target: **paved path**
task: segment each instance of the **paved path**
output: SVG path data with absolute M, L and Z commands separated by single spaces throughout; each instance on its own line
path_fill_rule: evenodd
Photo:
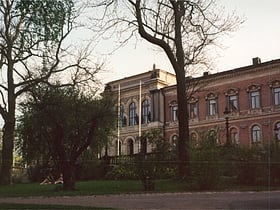
M 271 192 L 209 192 L 187 193 L 162 193 L 140 194 L 109 195 L 87 196 L 78 196 L 72 197 L 68 196 L 58 197 L 39 197 L 17 198 L 0 198 L 0 203 L 21 203 L 44 204 L 52 204 L 75 205 L 85 206 L 106 207 L 112 207 L 122 209 L 164 209 L 168 210 L 175 209 L 177 210 L 182 209 L 280 209 L 280 191 L 275 191 Z

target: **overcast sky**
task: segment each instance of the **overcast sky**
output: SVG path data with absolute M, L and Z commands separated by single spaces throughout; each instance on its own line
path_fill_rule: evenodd
M 224 5 L 227 11 L 235 11 L 237 15 L 244 17 L 245 21 L 238 31 L 235 32 L 223 39 L 222 44 L 227 48 L 219 49 L 213 57 L 219 57 L 215 62 L 215 67 L 214 72 L 219 72 L 248 65 L 251 65 L 253 57 L 260 57 L 263 62 L 280 58 L 279 52 L 280 48 L 280 0 L 219 0 L 221 5 Z M 108 58 L 109 64 L 108 66 L 110 71 L 102 76 L 104 78 L 103 82 L 107 82 L 147 71 L 152 69 L 153 63 L 155 63 L 157 67 L 173 72 L 168 60 L 163 53 L 161 54 L 145 41 L 141 41 L 136 44 L 133 42 L 115 52 L 112 56 Z

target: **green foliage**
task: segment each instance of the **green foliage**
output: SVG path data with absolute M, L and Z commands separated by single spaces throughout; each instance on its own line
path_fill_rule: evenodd
M 250 148 L 243 147 L 238 150 L 239 152 L 238 157 L 240 161 L 236 162 L 238 183 L 248 185 L 253 185 L 276 186 L 280 186 L 280 178 L 279 180 L 280 170 L 280 148 L 278 142 L 274 142 L 261 145 L 254 145 Z
M 280 178 L 279 180 L 280 172 L 280 149 L 279 144 L 274 142 L 265 144 L 257 144 L 250 147 L 243 147 L 235 145 L 220 147 L 214 144 L 210 137 L 205 139 L 207 140 L 201 142 L 200 146 L 192 149 L 192 163 L 191 167 L 192 171 L 192 188 L 199 190 L 219 189 L 225 187 L 224 184 L 228 187 L 241 186 L 265 186 L 268 188 L 280 186 Z
M 223 166 L 222 161 L 220 154 L 220 148 L 216 146 L 217 145 L 213 143 L 213 139 L 211 135 L 210 137 L 205 139 L 205 141 L 202 141 L 199 147 L 197 148 L 192 149 L 191 164 L 193 187 L 194 188 L 198 190 L 208 190 L 217 188 L 221 180 L 221 176 L 223 172 L 222 167 Z
M 49 210 L 50 209 L 61 209 L 65 210 L 70 209 L 74 210 L 78 209 L 83 210 L 95 210 L 93 209 L 100 210 L 116 210 L 115 208 L 111 208 L 93 207 L 80 206 L 60 205 L 54 205 L 32 204 L 20 204 L 10 203 L 6 203 L 4 204 L 0 204 L 0 209 L 19 209 L 24 210 L 24 209 L 28 210 L 33 209 L 37 210 L 40 209 L 40 210 L 45 209 Z
M 267 146 L 266 150 L 269 155 L 270 153 L 270 156 L 268 160 L 269 164 L 270 173 L 269 174 L 270 180 L 270 184 L 276 186 L 280 186 L 280 147 L 279 142 L 275 142 Z
M 77 182 L 76 186 L 77 190 L 73 191 L 56 191 L 56 185 L 40 185 L 39 183 L 17 184 L 9 186 L 4 186 L 0 188 L 0 195 L 3 197 L 14 197 L 39 196 L 37 195 L 44 196 L 71 196 L 90 195 L 113 194 L 125 193 L 140 192 L 142 187 L 140 182 L 137 180 L 108 180 L 104 181 L 100 180 L 93 181 L 83 181 Z M 166 189 L 168 186 L 168 181 L 165 181 L 165 186 L 162 190 Z
M 92 180 L 103 179 L 105 176 L 107 170 L 107 166 L 103 160 L 99 159 L 98 158 L 94 149 L 87 149 L 81 156 L 77 162 L 76 174 L 76 178 L 79 180 Z
M 144 132 L 141 138 L 143 139 L 147 139 L 148 141 L 152 146 L 152 152 L 153 154 L 146 157 L 145 158 L 147 159 L 145 164 L 147 164 L 149 169 L 150 176 L 151 176 L 158 179 L 175 177 L 176 171 L 176 166 L 174 162 L 177 158 L 176 150 L 173 147 L 168 140 L 165 139 L 162 134 L 162 130 L 160 129 L 154 129 Z
M 56 41 L 60 39 L 63 34 L 63 30 L 64 26 L 69 27 L 72 22 L 72 18 L 74 15 L 74 1 L 70 0 L 18 0 L 14 12 L 18 15 L 23 16 L 23 22 L 25 30 L 23 30 L 22 34 L 22 40 L 29 46 L 39 41 Z
M 105 179 L 114 180 L 133 180 L 138 179 L 138 175 L 137 175 L 135 166 L 131 164 L 127 164 L 123 163 L 116 166 L 113 166 L 106 175 L 105 178 Z
M 29 164 L 36 162 L 41 166 L 50 164 L 55 168 L 59 168 L 66 160 L 75 163 L 81 157 L 82 153 L 90 147 L 95 148 L 101 148 L 108 140 L 109 135 L 114 126 L 114 122 L 115 113 L 113 109 L 112 102 L 106 98 L 97 98 L 93 96 L 86 96 L 74 88 L 70 87 L 58 88 L 48 88 L 44 87 L 33 92 L 37 96 L 20 105 L 22 106 L 23 114 L 19 120 L 17 148 L 21 153 L 25 161 Z

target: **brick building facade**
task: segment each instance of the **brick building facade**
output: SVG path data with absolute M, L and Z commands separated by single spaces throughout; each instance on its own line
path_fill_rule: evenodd
M 232 143 L 249 146 L 253 144 L 257 144 L 275 140 L 280 141 L 280 59 L 262 63 L 259 58 L 254 58 L 252 65 L 218 73 L 212 74 L 205 72 L 202 77 L 191 78 L 187 77 L 189 103 L 185 106 L 189 111 L 190 133 L 191 143 L 197 144 L 208 136 L 213 137 L 217 143 L 222 145 L 229 141 Z M 120 121 L 117 137 L 112 139 L 112 146 L 109 150 L 109 155 L 131 154 L 138 153 L 140 149 L 139 135 L 148 129 L 161 128 L 165 139 L 175 144 L 178 137 L 177 104 L 175 77 L 174 75 L 155 68 L 148 72 L 108 83 L 107 85 L 118 100 Z M 151 151 L 151 146 L 148 144 L 146 148 L 147 152 Z M 228 125 L 226 125 L 226 117 L 228 120 Z

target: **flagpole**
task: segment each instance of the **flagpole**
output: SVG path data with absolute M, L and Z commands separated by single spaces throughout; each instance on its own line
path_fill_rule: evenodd
M 120 148 L 120 106 L 121 108 L 120 99 L 120 83 L 118 86 L 118 104 L 117 109 L 118 107 L 117 116 L 118 120 L 117 121 L 117 156 L 121 155 L 120 154 L 119 152 Z
M 140 79 L 139 86 L 139 123 L 138 121 L 139 127 L 139 142 L 138 149 L 140 153 L 141 145 L 141 131 L 142 119 L 142 115 L 141 111 L 142 107 L 141 98 L 142 92 L 141 88 L 142 90 L 141 84 L 142 86 L 141 81 Z

